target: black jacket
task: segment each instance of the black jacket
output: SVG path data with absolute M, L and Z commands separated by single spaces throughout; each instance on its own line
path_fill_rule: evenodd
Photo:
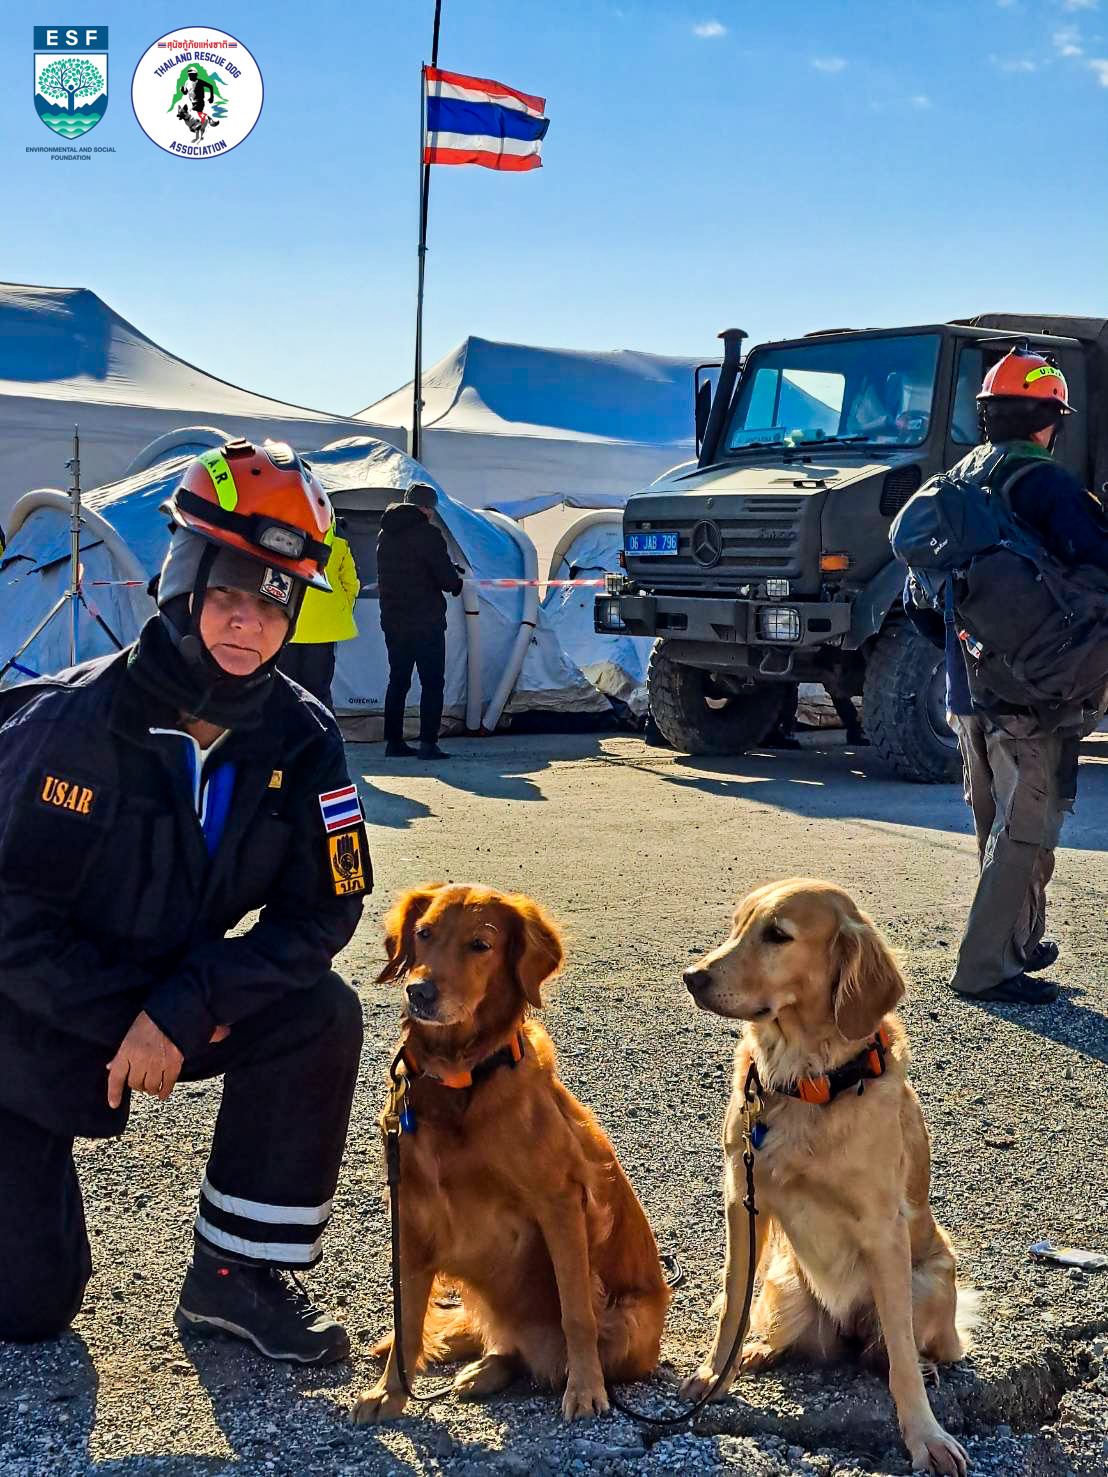
M 382 516 L 377 545 L 378 583 L 382 630 L 406 633 L 442 630 L 446 628 L 446 606 L 443 591 L 457 596 L 462 591 L 462 581 L 450 558 L 444 536 L 417 507 L 402 503 L 389 505 Z
M 210 757 L 236 766 L 222 840 L 210 859 L 188 776 L 188 741 L 150 732 L 151 727 L 180 727 L 175 712 L 165 711 L 129 676 L 126 651 L 5 692 L 0 705 L 0 1104 L 60 1135 L 108 1136 L 123 1131 L 129 1102 L 112 1111 L 106 1102 L 106 1066 L 138 1012 L 144 1008 L 188 1059 L 207 1043 L 216 1024 L 231 1025 L 292 991 L 313 988 L 354 932 L 371 879 L 363 824 L 355 818 L 341 835 L 325 831 L 320 796 L 349 786 L 342 742 L 332 715 L 276 673 L 258 727 L 229 733 Z M 258 907 L 262 916 L 242 936 L 224 936 Z M 351 835 L 362 866 L 350 869 Z

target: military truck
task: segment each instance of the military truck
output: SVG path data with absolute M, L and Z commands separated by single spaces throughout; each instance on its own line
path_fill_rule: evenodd
M 595 630 L 656 638 L 647 678 L 652 712 L 662 734 L 676 749 L 693 754 L 736 754 L 759 744 L 774 726 L 790 684 L 820 681 L 836 695 L 862 697 L 865 731 L 883 760 L 902 778 L 922 782 L 948 782 L 959 775 L 958 747 L 945 719 L 943 656 L 906 621 L 901 604 L 904 570 L 891 556 L 887 535 L 892 518 L 928 477 L 960 459 L 979 439 L 976 394 L 990 364 L 1020 343 L 1058 364 L 1078 411 L 1059 438 L 1056 458 L 1099 495 L 1108 480 L 1108 319 L 986 313 L 966 320 L 891 329 L 834 329 L 757 346 L 744 356 L 741 330 L 725 330 L 722 365 L 699 367 L 695 389 L 696 461 L 677 467 L 627 502 L 623 525 L 623 571 L 595 601 Z M 719 368 L 715 390 L 704 371 Z

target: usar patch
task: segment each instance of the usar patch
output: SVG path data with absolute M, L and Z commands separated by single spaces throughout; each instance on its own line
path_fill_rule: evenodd
M 39 802 L 82 816 L 91 816 L 96 799 L 96 790 L 92 787 L 83 785 L 74 780 L 46 773 L 43 777 L 38 793 Z

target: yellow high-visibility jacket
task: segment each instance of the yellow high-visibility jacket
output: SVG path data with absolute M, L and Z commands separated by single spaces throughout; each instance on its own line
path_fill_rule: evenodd
M 326 568 L 327 577 L 332 587 L 329 593 L 310 587 L 304 596 L 294 633 L 290 642 L 298 644 L 318 644 L 342 641 L 356 637 L 358 632 L 353 613 L 354 604 L 361 586 L 352 553 L 346 540 L 332 530 L 332 549 Z

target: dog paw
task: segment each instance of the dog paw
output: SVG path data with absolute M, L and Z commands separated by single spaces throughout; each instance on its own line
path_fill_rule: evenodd
M 602 1380 L 576 1379 L 571 1376 L 567 1384 L 562 1403 L 562 1413 L 565 1420 L 571 1422 L 577 1419 L 603 1414 L 609 1411 L 609 1400 Z
M 781 1357 L 779 1351 L 762 1340 L 755 1340 L 745 1346 L 738 1361 L 738 1368 L 744 1373 L 752 1373 L 762 1370 L 777 1361 Z
M 913 1470 L 945 1477 L 966 1477 L 969 1461 L 968 1456 L 961 1444 L 935 1423 L 923 1431 L 905 1431 L 905 1441 L 913 1466 Z
M 705 1363 L 694 1374 L 683 1381 L 680 1387 L 680 1396 L 687 1401 L 699 1401 L 715 1383 L 718 1377 L 717 1372 Z M 733 1371 L 728 1376 L 712 1399 L 724 1399 L 733 1378 Z
M 391 1391 L 383 1384 L 378 1384 L 361 1396 L 354 1405 L 352 1412 L 352 1419 L 355 1424 L 377 1424 L 400 1417 L 407 1402 L 407 1396 L 401 1391 Z

